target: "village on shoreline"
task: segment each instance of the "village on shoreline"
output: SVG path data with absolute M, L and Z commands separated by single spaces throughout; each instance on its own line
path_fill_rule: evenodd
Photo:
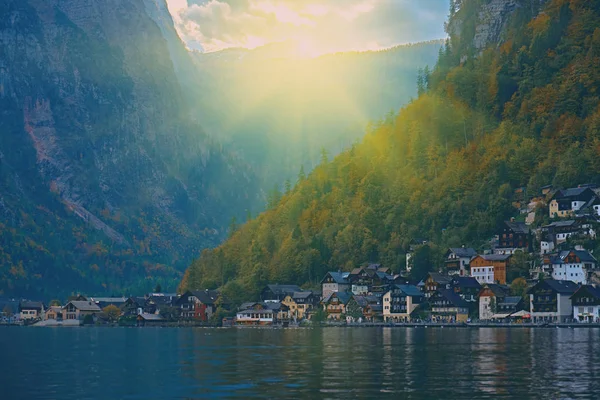
M 389 267 L 373 263 L 345 272 L 340 270 L 327 272 L 320 282 L 320 290 L 304 290 L 295 284 L 268 284 L 261 291 L 260 300 L 234 305 L 217 290 L 190 290 L 183 293 L 162 293 L 159 286 L 154 292 L 143 296 L 109 297 L 78 295 L 69 297 L 64 303 L 54 301 L 47 305 L 42 302 L 23 299 L 0 299 L 0 325 L 60 326 L 108 325 L 131 326 L 321 326 L 512 326 L 600 326 L 600 269 L 592 250 L 579 243 L 594 242 L 600 219 L 600 189 L 592 185 L 581 185 L 575 188 L 556 190 L 546 186 L 538 195 L 514 206 L 520 209 L 523 222 L 512 219 L 503 223 L 490 247 L 481 251 L 465 246 L 447 249 L 444 264 L 417 281 L 406 277 L 412 267 L 412 255 L 421 246 L 427 246 L 426 239 L 413 240 L 403 274 L 395 273 Z M 509 283 L 508 278 L 515 275 L 514 258 L 524 254 L 538 262 L 530 262 L 526 276 L 519 275 Z M 534 229 L 531 226 L 541 210 L 553 221 Z

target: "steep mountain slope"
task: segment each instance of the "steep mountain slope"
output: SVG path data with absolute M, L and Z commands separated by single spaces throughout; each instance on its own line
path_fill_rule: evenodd
M 316 168 L 307 179 L 301 179 L 293 190 L 282 198 L 278 205 L 242 227 L 226 243 L 214 250 L 206 250 L 188 269 L 180 288 L 214 287 L 225 284 L 225 291 L 254 293 L 266 280 L 315 285 L 327 269 L 350 268 L 364 262 L 379 261 L 398 271 L 402 269 L 405 251 L 413 238 L 424 237 L 439 245 L 481 244 L 492 235 L 499 222 L 512 215 L 513 188 L 527 186 L 528 193 L 535 193 L 543 185 L 567 186 L 583 182 L 600 183 L 600 111 L 599 104 L 600 74 L 600 3 L 596 1 L 566 0 L 464 0 L 455 2 L 447 27 L 450 37 L 436 67 L 428 79 L 428 91 L 387 121 L 381 123 L 358 145 Z M 434 251 L 427 266 L 437 265 Z
M 383 118 L 388 113 L 401 107 L 417 95 L 417 75 L 419 68 L 433 67 L 443 42 L 433 41 L 373 52 L 331 54 L 311 59 L 294 57 L 294 47 L 288 43 L 274 44 L 251 50 L 231 49 L 209 54 L 194 53 L 201 91 L 197 97 L 199 104 L 196 108 L 206 130 L 229 142 L 248 162 L 252 162 L 271 186 L 296 175 L 302 164 L 309 171 L 319 162 L 322 148 L 334 156 L 363 136 L 368 121 Z
M 0 9 L 0 294 L 58 295 L 76 290 L 119 292 L 141 285 L 147 288 L 162 279 L 164 288 L 172 287 L 181 270 L 200 249 L 217 244 L 222 238 L 234 210 L 244 210 L 257 199 L 251 170 L 206 136 L 190 116 L 189 104 L 181 88 L 185 83 L 180 79 L 192 68 L 188 55 L 174 31 L 163 0 L 105 1 L 79 0 L 1 0 Z

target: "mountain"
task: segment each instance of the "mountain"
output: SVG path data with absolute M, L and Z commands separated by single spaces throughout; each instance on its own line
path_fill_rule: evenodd
M 302 165 L 308 171 L 318 164 L 323 149 L 329 154 L 336 155 L 362 137 L 369 121 L 381 119 L 388 113 L 401 107 L 417 96 L 417 76 L 419 69 L 434 66 L 443 41 L 432 41 L 396 47 L 380 51 L 350 52 L 324 55 L 316 58 L 299 58 L 293 42 L 274 43 L 251 50 L 231 49 L 210 53 L 192 53 L 197 67 L 198 87 L 199 92 L 196 96 L 198 117 L 209 134 L 217 136 L 228 144 L 257 170 L 268 188 L 296 175 Z
M 272 208 L 243 226 L 224 244 L 213 250 L 205 250 L 186 272 L 180 288 L 218 287 L 233 297 L 236 293 L 255 294 L 267 282 L 283 282 L 314 286 L 327 270 L 342 268 L 346 270 L 366 262 L 380 262 L 396 271 L 403 271 L 404 255 L 414 238 L 427 238 L 431 243 L 420 267 L 412 270 L 416 279 L 438 264 L 444 247 L 465 244 L 478 247 L 491 237 L 502 221 L 519 213 L 512 206 L 516 188 L 526 187 L 528 193 L 537 193 L 546 183 L 561 187 L 585 183 L 600 183 L 600 89 L 600 2 L 572 0 L 453 0 L 447 28 L 449 38 L 433 71 L 423 79 L 428 90 L 393 117 L 374 125 L 363 141 L 335 158 L 318 166 L 307 178 L 303 179 Z
M 174 288 L 183 270 L 202 248 L 216 245 L 224 238 L 231 216 L 243 217 L 245 209 L 262 202 L 252 169 L 220 143 L 206 135 L 192 111 L 186 87 L 196 72 L 190 56 L 176 34 L 164 0 L 1 0 L 0 9 L 0 295 L 56 296 L 77 291 L 119 293 L 148 289 L 161 282 L 164 289 Z

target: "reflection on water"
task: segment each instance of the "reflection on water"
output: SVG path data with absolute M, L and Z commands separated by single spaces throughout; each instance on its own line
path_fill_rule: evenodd
M 11 327 L 0 329 L 0 383 L 2 399 L 145 399 L 227 397 L 330 398 L 371 398 L 375 396 L 416 399 L 439 398 L 594 398 L 600 391 L 600 329 L 573 329 L 353 328 L 299 329 L 188 329 L 145 328 L 141 329 L 101 328 L 64 329 Z

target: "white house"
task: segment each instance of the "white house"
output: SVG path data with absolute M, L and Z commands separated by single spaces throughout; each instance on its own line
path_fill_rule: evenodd
M 470 260 L 478 253 L 472 248 L 461 247 L 459 248 L 450 248 L 446 253 L 446 259 L 445 263 L 446 269 L 449 275 L 469 276 L 469 268 Z
M 577 321 L 590 323 L 595 322 L 600 322 L 600 288 L 590 285 L 582 285 L 571 297 L 573 308 L 573 316 Z
M 490 284 L 494 283 L 494 266 L 485 266 L 479 267 L 471 267 L 471 276 L 475 278 L 480 284 Z
M 551 270 L 552 278 L 556 280 L 568 280 L 580 284 L 587 284 L 591 272 L 597 268 L 597 261 L 590 253 L 584 250 L 570 250 L 566 251 L 562 251 L 556 255 L 552 255 L 544 261 L 549 261 Z

